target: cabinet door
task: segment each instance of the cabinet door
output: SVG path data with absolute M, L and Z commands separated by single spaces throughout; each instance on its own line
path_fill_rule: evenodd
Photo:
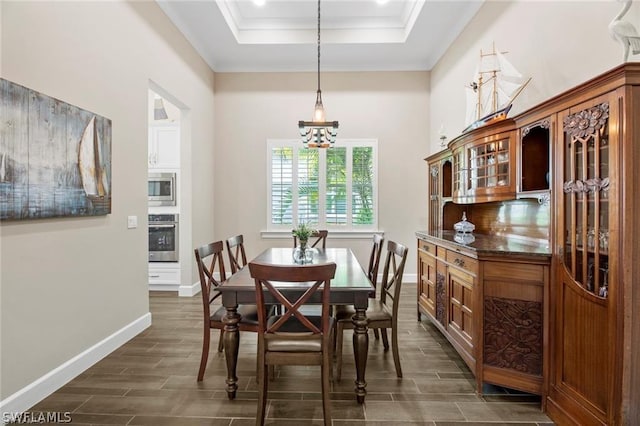
M 452 152 L 452 178 L 453 176 L 452 185 L 452 194 L 453 198 L 460 199 L 466 195 L 466 190 L 465 181 L 466 183 L 467 170 L 465 158 L 465 147 L 459 147 Z
M 425 312 L 435 319 L 436 317 L 436 260 L 434 256 L 429 254 L 422 250 L 419 250 L 419 262 L 420 286 L 419 303 Z
M 468 356 L 473 357 L 473 297 L 474 277 L 464 270 L 449 265 L 447 277 L 448 299 L 448 320 L 447 329 L 450 334 L 461 346 L 468 354 Z
M 512 197 L 515 193 L 514 165 L 515 167 L 514 143 L 515 137 L 514 132 L 506 132 L 489 137 L 467 148 L 467 158 L 466 195 L 476 202 L 488 201 Z
M 610 424 L 613 400 L 616 330 L 615 304 L 612 299 L 616 297 L 617 268 L 615 256 L 609 257 L 610 249 L 617 246 L 617 203 L 610 203 L 618 189 L 617 142 L 620 138 L 621 122 L 620 99 L 613 93 L 560 113 L 558 122 L 562 124 L 562 133 L 558 138 L 559 167 L 556 194 L 558 212 L 556 241 L 557 275 L 559 281 L 555 287 L 555 325 L 553 367 L 551 398 L 560 401 L 560 405 L 584 425 L 599 422 Z
M 437 230 L 441 229 L 441 219 L 442 215 L 441 210 L 441 199 L 442 195 L 441 190 L 441 183 L 442 175 L 440 167 L 440 161 L 428 164 L 429 170 L 429 196 L 428 200 L 429 226 L 429 231 L 433 232 Z
M 443 205 L 451 201 L 452 193 L 452 162 L 451 153 L 444 155 L 440 155 L 437 159 L 433 159 L 428 163 L 429 175 L 428 211 L 429 217 L 429 232 L 441 231 L 443 228 Z
M 173 125 L 171 126 L 161 126 L 151 127 L 149 133 L 149 147 L 148 145 L 149 167 L 152 169 L 175 169 L 180 167 L 180 130 L 178 126 Z

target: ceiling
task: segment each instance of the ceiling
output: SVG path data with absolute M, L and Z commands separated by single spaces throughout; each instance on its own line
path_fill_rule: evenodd
M 479 9 L 484 0 L 324 0 L 321 5 L 321 71 L 430 70 Z M 161 8 L 215 72 L 315 71 L 317 67 L 317 2 L 313 0 L 156 0 Z

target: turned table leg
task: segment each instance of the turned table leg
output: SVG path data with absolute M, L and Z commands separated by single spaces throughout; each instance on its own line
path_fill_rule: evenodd
M 238 324 L 241 318 L 237 311 L 237 306 L 235 306 L 226 308 L 227 312 L 224 318 L 225 327 L 224 328 L 224 349 L 227 368 L 227 377 L 226 381 L 228 398 L 234 400 L 238 386 L 237 384 L 238 380 L 236 373 L 237 362 L 239 347 L 239 341 L 240 337 Z
M 368 352 L 368 342 L 369 344 L 368 330 L 366 314 L 366 308 L 356 308 L 356 312 L 352 319 L 354 327 L 353 340 L 354 353 L 355 357 L 356 371 L 355 391 L 358 403 L 362 404 L 364 402 L 366 394 L 366 386 L 365 375 Z

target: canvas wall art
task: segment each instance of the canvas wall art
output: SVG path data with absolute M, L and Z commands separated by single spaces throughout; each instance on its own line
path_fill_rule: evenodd
M 111 213 L 111 120 L 91 112 L 0 78 L 0 220 L 20 220 L 52 217 L 105 215 Z

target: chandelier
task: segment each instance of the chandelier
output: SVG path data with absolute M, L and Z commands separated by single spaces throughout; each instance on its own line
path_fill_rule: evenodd
M 324 108 L 322 102 L 320 84 L 320 0 L 318 0 L 317 39 L 317 94 L 313 117 L 313 121 L 299 121 L 299 129 L 302 141 L 306 147 L 313 148 L 326 148 L 332 146 L 335 142 L 337 134 L 337 130 L 339 125 L 338 121 L 326 121 Z

